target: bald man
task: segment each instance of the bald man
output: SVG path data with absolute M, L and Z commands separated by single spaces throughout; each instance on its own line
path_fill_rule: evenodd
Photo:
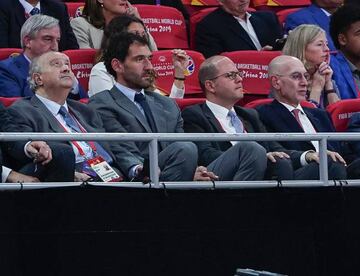
M 259 119 L 256 110 L 243 108 L 235 105 L 243 97 L 242 78 L 242 73 L 237 70 L 236 66 L 229 58 L 221 56 L 213 56 L 205 61 L 200 67 L 199 80 L 206 96 L 206 103 L 189 107 L 183 111 L 184 126 L 185 132 L 204 133 L 218 133 L 241 134 L 246 132 L 253 133 L 267 132 Z M 252 180 L 261 179 L 261 175 L 267 179 L 275 178 L 280 179 L 308 179 L 314 177 L 314 171 L 300 165 L 300 158 L 303 152 L 297 151 L 286 151 L 282 146 L 275 142 L 264 142 L 258 143 L 254 141 L 229 142 L 225 141 L 214 141 L 212 142 L 197 142 L 200 164 L 205 165 L 223 180 Z
M 273 59 L 269 65 L 269 77 L 273 94 L 274 93 L 275 99 L 270 104 L 261 106 L 258 109 L 261 119 L 269 132 L 305 133 L 312 134 L 319 132 L 334 132 L 335 130 L 326 112 L 317 108 L 308 108 L 300 106 L 300 102 L 306 100 L 308 81 L 310 77 L 301 61 L 297 58 L 283 55 Z M 307 153 L 301 160 L 302 165 L 309 165 L 317 168 L 319 160 L 318 151 L 319 153 L 319 143 L 316 141 L 282 141 L 281 143 L 284 148 L 291 150 L 306 151 Z M 334 141 L 328 142 L 328 152 L 329 179 L 346 179 L 345 161 L 339 153 L 340 147 L 339 143 Z M 320 176 L 317 172 L 316 179 Z

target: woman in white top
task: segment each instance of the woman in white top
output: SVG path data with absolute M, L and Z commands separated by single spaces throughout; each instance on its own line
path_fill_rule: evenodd
M 83 9 L 82 16 L 72 19 L 70 23 L 75 35 L 80 48 L 90 48 L 99 49 L 101 45 L 104 29 L 110 22 L 114 18 L 121 15 L 131 15 L 141 19 L 136 7 L 132 6 L 129 1 L 121 0 L 85 0 L 85 4 Z M 158 49 L 152 36 L 148 34 L 149 47 L 153 51 Z
M 102 59 L 104 51 L 106 51 L 110 36 L 116 34 L 123 32 L 128 32 L 135 33 L 139 35 L 147 37 L 147 34 L 143 22 L 139 19 L 133 16 L 124 15 L 115 18 L 109 23 L 105 29 L 101 47 L 97 56 L 97 64 L 92 69 L 90 74 L 88 95 L 90 97 L 99 92 L 105 90 L 110 90 L 115 83 L 115 81 L 112 75 L 108 73 Z M 188 63 L 188 57 L 185 51 L 176 49 L 173 52 L 174 73 L 175 79 L 169 97 L 176 98 L 183 98 L 184 94 L 184 82 L 185 78 L 184 71 Z M 153 90 L 160 93 L 154 85 Z M 156 77 L 154 73 L 154 82 Z

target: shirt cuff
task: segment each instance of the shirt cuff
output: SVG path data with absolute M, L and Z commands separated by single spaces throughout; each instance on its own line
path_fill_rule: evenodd
M 137 175 L 137 168 L 142 165 L 139 164 L 137 165 L 135 165 L 130 168 L 129 171 L 128 176 L 129 174 L 129 179 L 134 179 Z
M 2 183 L 5 183 L 8 177 L 12 170 L 13 169 L 8 168 L 4 166 L 2 166 Z
M 313 150 L 309 150 L 304 152 L 303 152 L 301 156 L 300 155 L 300 160 L 301 166 L 305 166 L 309 163 L 306 161 L 306 154 L 309 152 L 314 152 Z
M 24 147 L 24 152 L 27 157 L 31 159 L 33 159 L 33 157 L 28 153 L 26 149 L 27 149 L 27 146 L 32 142 L 30 141 L 26 143 Z
M 185 85 L 183 89 L 178 88 L 175 84 L 173 84 L 171 90 L 171 92 L 169 96 L 171 98 L 180 98 L 180 99 L 184 98 L 185 90 Z

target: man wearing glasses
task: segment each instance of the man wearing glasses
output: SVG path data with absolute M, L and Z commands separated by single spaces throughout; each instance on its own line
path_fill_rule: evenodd
M 303 107 L 299 104 L 306 99 L 309 76 L 302 62 L 298 58 L 283 55 L 273 59 L 269 65 L 269 77 L 273 94 L 274 93 L 275 99 L 269 104 L 258 107 L 260 118 L 269 132 L 295 132 L 313 134 L 320 132 L 334 132 L 335 130 L 326 112 L 318 108 L 309 108 Z M 280 145 L 289 150 L 305 151 L 301 158 L 301 166 L 312 168 L 316 174 L 315 179 L 319 178 L 318 166 L 319 160 L 319 145 L 318 141 L 282 141 Z M 332 141 L 328 143 L 328 157 L 329 179 L 346 179 L 345 161 L 339 153 L 340 147 L 338 142 Z
M 199 72 L 199 80 L 206 97 L 206 103 L 192 106 L 184 110 L 182 114 L 184 121 L 184 128 L 186 132 L 201 133 L 221 133 L 238 134 L 249 132 L 266 132 L 258 116 L 256 110 L 243 108 L 235 105 L 243 96 L 242 78 L 243 74 L 237 70 L 236 66 L 229 58 L 222 56 L 213 56 L 205 61 L 201 66 Z M 201 141 L 196 143 L 198 148 L 200 165 L 206 166 L 224 181 L 244 181 L 259 180 L 276 178 L 281 180 L 300 179 L 306 179 L 314 173 L 300 167 L 300 158 L 303 152 L 295 151 L 287 151 L 276 142 L 266 142 L 258 143 L 254 141 L 219 141 L 205 142 Z

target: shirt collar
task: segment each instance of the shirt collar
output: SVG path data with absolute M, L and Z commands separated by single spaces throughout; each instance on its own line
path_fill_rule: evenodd
M 327 17 L 330 17 L 331 15 L 329 12 L 322 8 L 321 9 L 325 14 Z
M 235 19 L 241 22 L 246 22 L 247 23 L 251 16 L 252 15 L 248 12 L 246 12 L 246 15 L 245 20 L 241 19 L 240 17 L 234 16 Z
M 34 95 L 47 107 L 47 109 L 55 116 L 57 116 L 60 109 L 62 105 L 59 104 L 53 101 L 41 96 L 37 94 Z M 64 106 L 67 111 L 69 111 L 68 108 L 66 101 L 63 106 Z
M 295 107 L 292 106 L 286 103 L 285 103 L 278 101 L 284 106 L 291 112 L 295 109 L 299 109 L 303 115 L 304 114 L 305 114 L 303 109 L 301 105 L 299 104 Z
M 135 94 L 140 93 L 142 93 L 144 96 L 144 89 L 143 89 L 139 92 L 125 86 L 117 82 L 116 81 L 115 85 L 118 89 L 119 90 L 128 98 L 133 102 L 134 102 Z
M 206 99 L 206 104 L 215 116 L 216 117 L 222 119 L 226 119 L 228 115 L 229 111 L 228 109 L 220 105 L 214 103 L 207 100 Z M 230 109 L 235 112 L 234 108 Z
M 24 0 L 19 0 L 20 4 L 24 7 L 25 13 L 30 14 L 31 11 L 34 7 L 34 6 L 31 5 L 31 4 Z M 40 0 L 35 7 L 41 10 L 40 5 Z

